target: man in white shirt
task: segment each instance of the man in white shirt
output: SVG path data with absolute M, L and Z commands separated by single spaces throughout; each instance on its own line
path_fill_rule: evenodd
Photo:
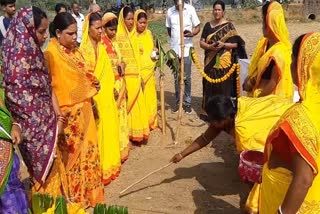
M 189 55 L 190 47 L 193 47 L 193 36 L 197 35 L 200 31 L 200 21 L 197 15 L 194 7 L 188 4 L 184 4 L 182 0 L 183 14 L 183 23 L 185 47 L 184 50 L 184 63 L 185 83 L 184 102 L 183 104 L 185 112 L 189 114 L 192 112 L 191 105 L 191 60 L 189 59 Z M 170 37 L 170 46 L 177 54 L 181 59 L 180 38 L 180 28 L 179 13 L 178 0 L 174 0 L 175 6 L 168 9 L 166 19 L 166 25 L 169 37 Z M 175 77 L 175 92 L 176 104 L 172 110 L 174 112 L 178 111 L 180 92 L 179 79 Z
M 84 15 L 79 12 L 80 11 L 79 4 L 75 2 L 74 3 L 73 2 L 71 6 L 72 14 L 72 15 L 75 19 L 77 23 L 77 41 L 78 45 L 80 45 L 82 38 L 82 31 L 83 25 L 84 19 L 85 21 Z

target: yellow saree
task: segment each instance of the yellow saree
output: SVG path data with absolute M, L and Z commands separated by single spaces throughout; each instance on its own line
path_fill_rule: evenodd
M 248 93 L 249 96 L 258 97 L 261 92 L 261 88 L 259 88 L 262 76 L 272 61 L 275 63 L 276 69 L 278 73 L 279 77 L 277 84 L 272 93 L 281 97 L 292 99 L 294 90 L 290 72 L 291 56 L 291 45 L 289 39 L 289 35 L 285 21 L 284 14 L 282 7 L 278 2 L 274 1 L 270 3 L 268 8 L 266 20 L 267 30 L 273 35 L 274 39 L 279 42 L 268 48 L 268 39 L 264 37 L 260 39 L 253 55 L 249 66 L 248 75 L 249 78 L 256 78 L 256 83 L 254 87 L 252 92 Z
M 90 70 L 93 70 L 96 77 L 100 82 L 101 89 L 94 98 L 95 104 L 98 111 L 99 118 L 96 122 L 98 131 L 98 139 L 100 158 L 100 162 L 102 167 L 103 177 L 103 183 L 108 184 L 119 175 L 121 165 L 120 156 L 119 133 L 119 127 L 118 110 L 116 102 L 114 98 L 114 89 L 115 81 L 111 63 L 104 46 L 101 42 L 98 43 L 97 50 L 94 49 L 92 42 L 89 36 L 89 22 L 90 14 L 85 18 L 82 42 L 81 41 L 80 49 L 87 63 L 89 61 Z
M 128 125 L 126 96 L 126 85 L 125 80 L 123 76 L 119 75 L 118 68 L 122 60 L 120 52 L 115 38 L 111 41 L 108 37 L 104 32 L 102 35 L 102 42 L 106 49 L 108 55 L 111 61 L 113 71 L 115 80 L 115 89 L 118 94 L 117 105 L 118 109 L 119 125 L 119 136 L 121 163 L 128 159 L 129 153 L 129 146 Z M 103 26 L 113 19 L 117 19 L 117 16 L 111 12 L 104 14 L 103 19 L 102 17 Z
M 104 201 L 104 188 L 101 181 L 102 177 L 98 147 L 97 134 L 91 104 L 91 99 L 97 92 L 92 83 L 92 74 L 88 72 L 83 56 L 78 50 L 71 51 L 61 46 L 56 39 L 51 39 L 45 54 L 46 61 L 52 78 L 52 87 L 57 97 L 60 108 L 67 121 L 66 127 L 64 130 L 65 136 L 65 140 L 61 142 L 62 155 L 66 170 L 70 200 L 78 204 L 82 207 L 93 206 Z
M 235 119 L 235 128 L 236 146 L 239 153 L 245 150 L 263 150 L 264 148 L 267 137 L 271 129 L 281 116 L 287 109 L 293 105 L 292 100 L 282 98 L 278 96 L 274 95 L 270 95 L 263 97 L 256 98 L 246 97 L 240 97 L 238 100 L 238 106 L 237 115 Z
M 143 80 L 144 88 L 144 95 L 149 121 L 149 125 L 150 129 L 154 129 L 158 127 L 157 108 L 157 102 L 156 81 L 155 74 L 154 74 L 156 62 L 151 59 L 151 54 L 153 50 L 154 46 L 153 38 L 152 34 L 150 30 L 148 30 L 148 26 L 147 24 L 145 31 L 139 34 L 137 31 L 137 42 L 138 46 L 139 54 L 140 74 Z M 138 18 L 139 13 L 145 13 L 145 10 L 140 9 L 134 12 L 134 16 L 135 26 L 137 26 Z
M 141 87 L 142 79 L 140 73 L 138 61 L 138 52 L 137 48 L 135 30 L 128 31 L 124 21 L 123 12 L 123 8 L 119 15 L 118 29 L 116 38 L 123 61 L 126 63 L 125 76 L 126 85 L 128 96 L 127 106 L 128 116 L 129 138 L 134 141 L 140 142 L 146 139 L 148 139 L 150 130 L 149 129 L 148 118 L 145 101 L 144 94 Z
M 311 187 L 310 187 L 302 205 L 297 213 L 300 214 L 307 214 L 320 213 L 320 196 L 319 192 L 320 186 L 320 178 L 318 174 L 318 169 L 320 162 L 319 146 L 320 140 L 320 80 L 319 76 L 320 64 L 320 33 L 312 33 L 304 36 L 300 45 L 300 49 L 297 60 L 298 88 L 300 96 L 300 102 L 291 107 L 280 119 L 276 125 L 271 131 L 266 144 L 265 154 L 269 161 L 270 155 L 275 146 L 274 142 L 281 146 L 280 135 L 280 131 L 285 134 L 291 144 L 299 154 L 310 166 L 313 170 L 315 176 Z M 283 168 L 268 169 L 268 162 L 264 165 L 261 189 L 260 210 L 260 214 L 272 213 L 276 213 L 277 209 L 282 203 L 291 182 L 292 176 L 292 172 Z M 283 154 L 289 156 L 292 154 Z
M 254 98 L 248 97 L 240 97 L 238 100 L 238 106 L 237 115 L 235 119 L 235 128 L 236 148 L 239 153 L 245 150 L 263 150 L 265 146 L 266 139 L 271 129 L 285 111 L 293 105 L 292 100 L 283 98 L 276 95 L 269 95 L 267 96 Z M 260 188 L 260 184 L 255 184 L 254 188 L 251 191 L 246 204 L 246 210 L 252 213 L 258 213 L 258 203 Z

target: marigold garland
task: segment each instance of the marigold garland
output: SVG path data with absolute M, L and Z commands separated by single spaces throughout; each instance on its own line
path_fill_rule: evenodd
M 209 82 L 214 84 L 219 83 L 221 83 L 225 81 L 235 72 L 237 72 L 237 76 L 236 78 L 237 84 L 236 89 L 237 87 L 237 95 L 239 98 L 240 94 L 240 67 L 239 63 L 234 63 L 229 70 L 223 77 L 215 79 L 209 77 L 204 71 L 201 67 L 199 60 L 194 50 L 195 49 L 191 49 L 191 53 L 192 59 L 195 64 L 196 68 L 199 70 L 201 75 Z

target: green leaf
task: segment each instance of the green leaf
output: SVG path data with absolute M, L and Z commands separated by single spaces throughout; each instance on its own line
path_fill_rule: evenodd
M 65 197 L 61 196 L 58 196 L 56 199 L 56 203 L 55 214 L 68 214 L 67 212 L 67 208 L 66 201 Z
M 51 207 L 50 205 L 49 196 L 45 194 L 35 193 L 32 196 L 32 208 L 33 214 L 41 214 Z
M 194 58 L 192 56 L 192 52 L 194 51 L 194 47 L 190 47 L 189 52 L 189 58 L 194 64 Z
M 119 206 L 118 209 L 118 214 L 128 214 L 128 208 L 126 207 Z
M 94 208 L 94 214 L 104 214 L 104 208 L 103 204 L 97 204 Z
M 107 214 L 118 214 L 116 212 L 116 208 L 113 204 L 112 206 L 109 206 Z

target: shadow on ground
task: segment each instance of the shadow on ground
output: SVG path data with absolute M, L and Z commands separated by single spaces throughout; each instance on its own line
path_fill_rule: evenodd
M 131 194 L 149 188 L 174 182 L 181 179 L 188 179 L 195 178 L 199 183 L 199 187 L 191 192 L 196 207 L 195 214 L 205 214 L 209 213 L 216 214 L 231 214 L 240 213 L 241 208 L 245 201 L 250 188 L 245 184 L 240 182 L 237 169 L 238 163 L 238 156 L 235 152 L 233 142 L 230 142 L 226 136 L 220 136 L 217 140 L 212 143 L 212 147 L 214 147 L 214 154 L 224 160 L 220 162 L 202 163 L 189 168 L 178 168 L 174 170 L 175 175 L 173 177 L 165 179 L 159 183 L 147 186 L 130 192 L 122 196 Z M 240 198 L 240 205 L 236 203 L 238 195 Z M 229 198 L 226 201 L 225 198 Z

